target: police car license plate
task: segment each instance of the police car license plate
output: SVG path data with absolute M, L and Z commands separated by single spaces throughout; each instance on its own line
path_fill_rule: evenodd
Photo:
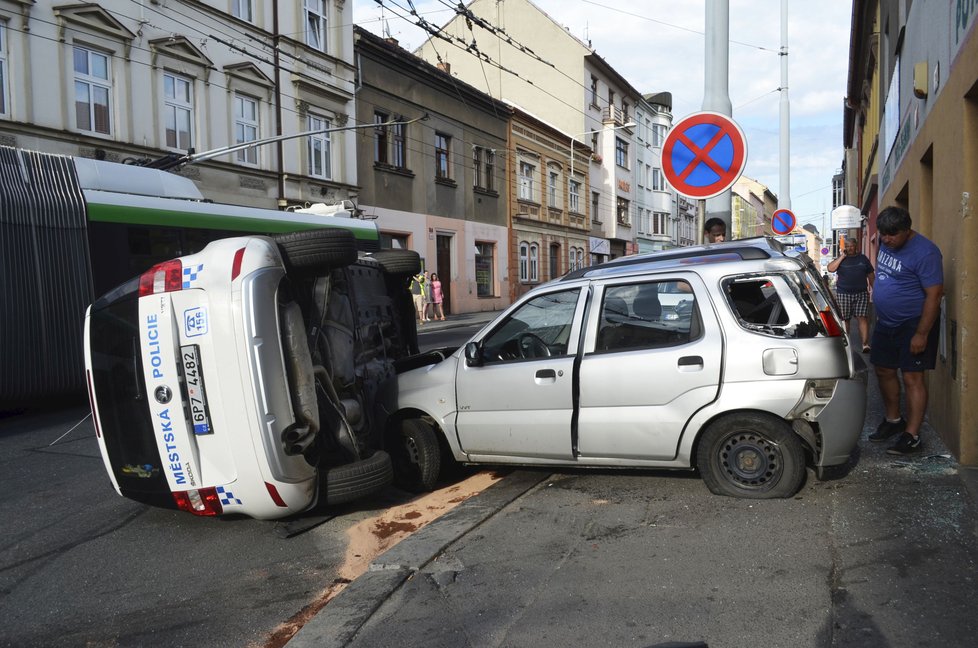
M 188 412 L 190 416 L 195 434 L 211 434 L 213 430 L 210 420 L 199 355 L 199 345 L 186 345 L 181 347 L 181 355 L 184 375 L 186 383 L 188 400 Z

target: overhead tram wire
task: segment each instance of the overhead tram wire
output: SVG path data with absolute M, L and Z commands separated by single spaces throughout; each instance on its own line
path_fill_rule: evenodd
M 568 102 L 563 98 L 555 95 L 529 79 L 495 61 L 485 53 L 473 48 L 471 44 L 455 36 L 444 36 L 444 29 L 431 27 L 427 20 L 417 15 L 418 21 L 413 20 L 391 8 L 390 4 L 385 4 L 385 0 L 375 0 L 377 4 L 389 10 L 401 19 L 411 23 L 435 37 L 445 41 L 461 50 L 470 52 L 492 66 L 517 78 L 583 116 L 589 115 L 579 107 Z M 585 91 L 590 91 L 580 80 L 576 79 L 554 67 L 554 70 Z M 610 102 L 601 97 L 596 97 L 600 107 L 613 107 Z M 402 11 L 410 13 L 410 10 L 398 5 L 391 0 L 386 0 Z M 487 94 L 492 94 L 487 87 Z M 548 62 L 544 61 L 549 66 L 553 66 Z

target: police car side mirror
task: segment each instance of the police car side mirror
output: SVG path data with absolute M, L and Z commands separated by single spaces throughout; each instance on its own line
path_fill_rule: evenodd
M 468 342 L 465 346 L 464 354 L 465 356 L 467 366 L 482 366 L 483 362 L 481 345 L 476 342 Z

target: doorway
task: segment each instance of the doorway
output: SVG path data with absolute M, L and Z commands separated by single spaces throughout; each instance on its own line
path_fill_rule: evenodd
M 452 245 L 453 235 L 448 235 L 438 234 L 436 241 L 436 272 L 441 282 L 443 295 L 443 301 L 442 305 L 443 311 L 446 316 L 452 313 L 452 297 L 451 269 L 452 267 L 451 258 Z

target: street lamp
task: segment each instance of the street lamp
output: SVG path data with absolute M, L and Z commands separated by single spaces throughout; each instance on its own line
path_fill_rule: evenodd
M 570 177 L 573 178 L 574 168 L 574 160 L 575 156 L 574 151 L 574 146 L 577 138 L 596 133 L 599 133 L 607 131 L 615 131 L 621 129 L 634 127 L 638 124 L 632 122 L 608 128 L 597 129 L 585 132 L 572 136 L 570 141 L 571 145 L 570 166 Z

